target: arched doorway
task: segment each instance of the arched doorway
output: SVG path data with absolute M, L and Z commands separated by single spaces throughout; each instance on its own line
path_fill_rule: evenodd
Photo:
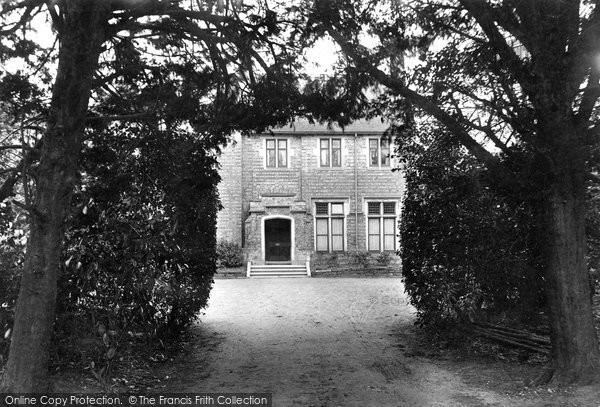
M 263 221 L 263 244 L 265 261 L 270 262 L 289 262 L 292 260 L 293 226 L 292 218 L 282 217 L 275 217 L 273 218 L 265 218 Z

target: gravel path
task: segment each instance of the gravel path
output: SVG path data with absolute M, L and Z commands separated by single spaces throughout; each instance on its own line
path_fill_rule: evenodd
M 208 308 L 197 330 L 199 339 L 195 350 L 179 364 L 176 383 L 170 386 L 172 391 L 249 392 L 273 392 L 275 406 L 460 406 L 511 405 L 497 394 L 468 386 L 456 375 L 422 358 L 406 355 L 403 340 L 412 335 L 413 310 L 407 301 L 399 278 L 345 278 L 327 279 L 271 278 L 220 280 L 215 282 Z

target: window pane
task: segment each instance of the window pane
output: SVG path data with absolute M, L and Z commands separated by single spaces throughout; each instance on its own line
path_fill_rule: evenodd
M 329 139 L 321 139 L 320 141 L 320 145 L 321 149 L 328 149 L 329 147 Z
M 378 166 L 379 164 L 378 142 L 378 140 L 376 139 L 369 139 L 369 146 L 370 162 L 370 166 Z
M 337 219 L 333 218 L 335 219 L 331 219 L 331 223 L 332 235 L 343 235 L 343 219 Z
M 395 214 L 396 210 L 396 203 L 394 202 L 384 202 L 383 205 L 383 213 L 386 214 Z
M 281 167 L 286 167 L 287 165 L 287 150 L 279 148 L 279 155 L 278 166 Z
M 395 236 L 385 235 L 384 238 L 384 250 L 395 250 Z
M 317 236 L 316 243 L 317 252 L 318 251 L 328 251 L 328 237 L 326 236 Z
M 267 167 L 275 167 L 276 163 L 275 157 L 276 158 L 275 150 L 267 150 Z
M 316 214 L 319 215 L 327 215 L 328 213 L 328 208 L 329 204 L 324 202 L 319 202 L 315 203 L 316 210 Z
M 321 158 L 320 165 L 323 166 L 329 166 L 329 150 L 327 149 L 321 149 Z
M 395 235 L 395 219 L 391 218 L 385 218 L 384 221 L 384 234 L 389 235 Z
M 368 214 L 380 214 L 380 202 L 369 202 L 368 205 Z
M 278 145 L 279 149 L 287 149 L 287 140 L 278 140 Z
M 390 160 L 389 151 L 386 153 L 382 152 L 382 161 L 381 165 L 384 166 L 390 166 Z
M 378 166 L 378 155 L 377 150 L 370 150 L 370 166 Z
M 336 149 L 340 149 L 341 147 L 341 139 L 332 139 L 332 148 Z
M 275 140 L 269 139 L 271 140 L 267 140 L 266 143 L 267 149 L 275 149 Z
M 369 235 L 373 235 L 375 234 L 379 235 L 380 231 L 380 219 L 378 218 L 369 218 L 368 223 L 368 233 Z
M 316 231 L 317 235 L 327 235 L 328 233 L 328 219 L 317 219 L 316 222 Z
M 368 250 L 373 251 L 379 251 L 380 249 L 380 239 L 379 235 L 371 236 L 370 234 L 368 241 Z
M 343 243 L 343 236 L 332 236 L 332 250 L 335 251 L 342 251 L 344 250 Z
M 332 148 L 332 166 L 337 167 L 341 167 L 341 150 L 339 149 L 334 148 L 333 150 Z
M 343 214 L 344 212 L 344 210 L 343 203 L 332 203 L 331 206 L 331 213 L 334 214 Z
M 384 166 L 389 166 L 390 164 L 390 144 L 388 139 L 382 137 L 381 142 L 381 165 Z

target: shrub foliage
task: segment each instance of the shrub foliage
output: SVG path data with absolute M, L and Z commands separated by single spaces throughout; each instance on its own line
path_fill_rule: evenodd
M 218 180 L 214 157 L 206 152 L 211 150 L 200 139 L 180 134 L 153 132 L 143 135 L 125 124 L 107 138 L 102 132 L 93 137 L 81 160 L 84 167 L 82 185 L 74 200 L 74 209 L 64 254 L 64 267 L 59 284 L 59 327 L 67 332 L 72 329 L 74 320 L 85 323 L 93 332 L 99 325 L 116 332 L 131 331 L 151 336 L 165 336 L 176 332 L 189 323 L 206 304 L 215 270 L 215 230 L 218 199 L 215 186 Z
M 218 242 L 216 250 L 217 257 L 217 261 L 219 266 L 228 267 L 238 267 L 243 265 L 244 261 L 242 248 L 237 244 L 233 242 L 223 240 Z
M 486 183 L 484 170 L 460 148 L 450 141 L 440 142 L 433 138 L 428 146 L 399 146 L 406 154 L 406 192 L 400 230 L 404 282 L 412 303 L 417 308 L 419 324 L 443 325 L 467 319 L 492 318 L 513 310 L 524 317 L 533 316 L 543 303 L 542 282 L 534 242 L 536 230 L 530 208 L 522 203 L 517 203 L 493 193 Z
M 17 208 L 13 208 L 10 204 L 4 203 L 0 203 L 0 365 L 4 358 L 8 355 L 8 348 L 11 330 L 14 317 L 14 309 L 17 297 L 20 277 L 23 264 L 25 247 L 27 239 L 27 227 L 25 214 Z

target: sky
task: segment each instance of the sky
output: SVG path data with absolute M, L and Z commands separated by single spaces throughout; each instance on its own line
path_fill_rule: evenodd
M 304 54 L 308 62 L 305 68 L 308 74 L 314 77 L 322 75 L 329 75 L 333 73 L 333 67 L 338 58 L 339 48 L 330 38 L 323 38 L 315 42 L 317 43 Z
M 306 73 L 313 77 L 333 74 L 333 67 L 338 58 L 340 50 L 338 46 L 329 38 L 325 37 L 316 41 L 313 47 L 307 50 L 304 54 L 308 63 L 305 66 Z M 51 47 L 54 41 L 55 37 L 52 31 L 50 22 L 45 20 L 46 17 L 42 14 L 35 19 L 38 21 L 33 21 L 31 25 L 35 28 L 34 40 L 39 44 L 47 48 Z M 0 68 L 13 72 L 22 67 L 21 63 L 17 60 L 7 61 L 7 64 Z

